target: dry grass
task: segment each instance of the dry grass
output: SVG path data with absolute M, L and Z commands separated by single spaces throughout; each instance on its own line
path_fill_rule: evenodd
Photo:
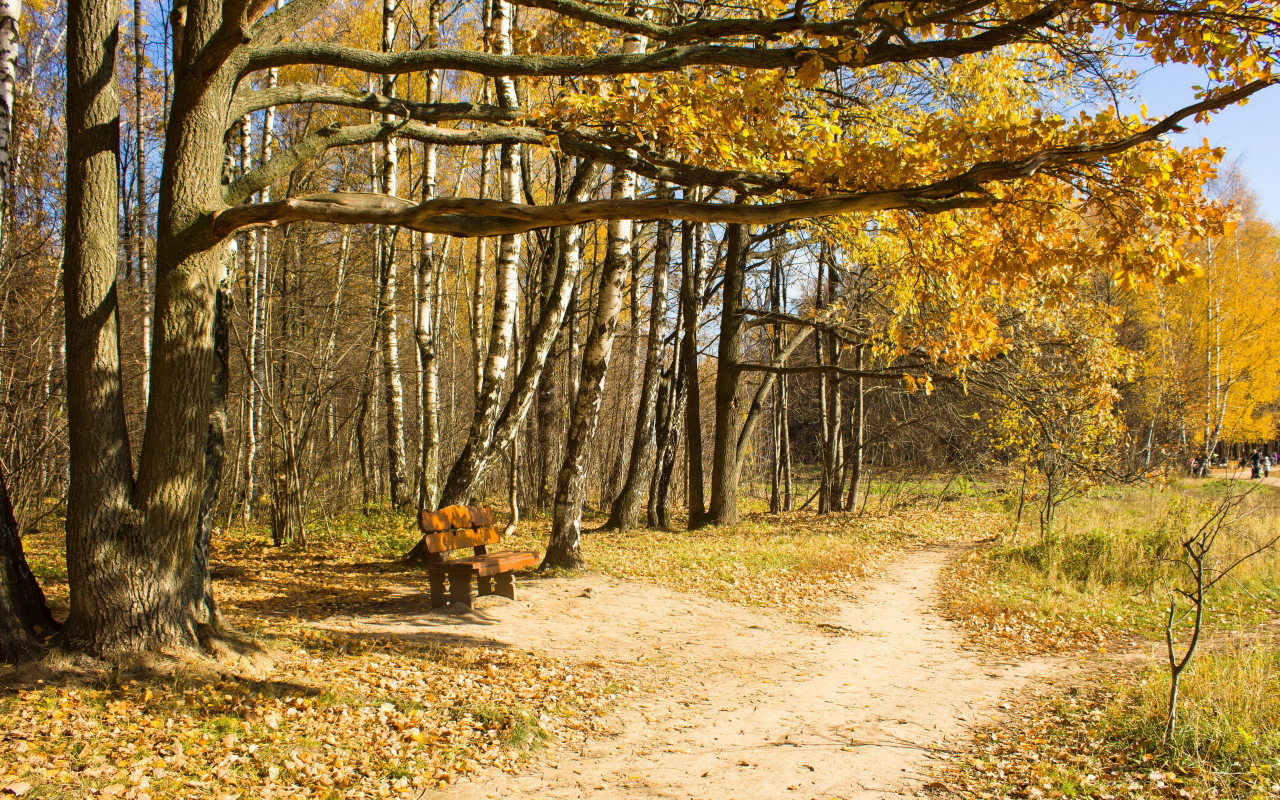
M 1235 798 L 1251 800 L 1280 796 L 1280 644 L 1274 639 L 1249 638 L 1206 652 L 1184 679 L 1182 724 L 1172 743 L 1164 743 L 1162 735 L 1167 674 L 1157 658 L 1145 666 L 1109 666 L 1080 678 L 1073 685 L 1021 698 L 1005 721 L 979 729 L 971 746 L 940 769 L 933 787 L 943 796 L 994 800 L 998 798 L 1136 798 Z
M 589 567 L 621 579 L 651 584 L 748 606 L 772 608 L 806 620 L 820 616 L 855 594 L 859 583 L 906 550 L 940 543 L 977 540 L 993 535 L 1002 523 L 1002 516 L 953 503 L 935 511 L 931 506 L 863 516 L 839 513 L 820 516 L 809 511 L 777 515 L 750 513 L 740 525 L 679 532 L 606 532 L 585 534 L 583 548 Z M 524 524 L 511 546 L 537 549 L 543 545 L 546 522 Z
M 1163 661 L 1163 616 L 1180 544 L 1224 495 L 1241 487 L 1214 482 L 1168 490 L 1110 489 L 1071 507 L 1059 532 L 1045 538 L 996 543 L 956 565 L 948 575 L 949 604 L 976 640 L 1013 651 L 1075 651 L 1133 646 L 1146 637 L 1152 657 L 1145 666 L 1096 672 L 1070 693 L 1024 703 L 1010 723 L 982 730 L 972 752 L 946 772 L 944 782 L 954 794 L 969 797 L 1210 797 L 1255 798 L 1280 796 L 1280 645 L 1274 631 L 1280 619 L 1280 553 L 1267 552 L 1246 563 L 1210 596 L 1206 626 L 1209 640 L 1183 678 L 1179 728 L 1171 742 L 1163 738 L 1169 676 Z M 1265 488 L 1248 496 L 1244 509 L 1251 512 L 1223 536 L 1220 564 L 1273 536 L 1278 522 L 1275 493 Z
M 1105 647 L 1108 641 L 1161 636 L 1168 587 L 1180 570 L 1176 565 L 1187 520 L 1203 518 L 1230 487 L 1218 482 L 1189 489 L 1107 488 L 1065 509 L 1059 528 L 1047 536 L 1006 537 L 954 564 L 946 576 L 946 599 L 952 614 L 984 645 L 1030 652 L 1044 652 Z M 1222 627 L 1240 627 L 1272 618 L 1280 611 L 1280 550 L 1272 550 L 1245 563 L 1210 596 L 1209 623 Z M 1275 492 L 1264 487 L 1245 501 L 1250 513 L 1221 541 L 1221 557 L 1247 552 L 1280 522 Z

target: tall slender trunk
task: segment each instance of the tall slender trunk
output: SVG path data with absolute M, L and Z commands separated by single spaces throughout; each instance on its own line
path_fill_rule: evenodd
M 492 451 L 497 431 L 496 426 L 502 409 L 499 400 L 511 357 L 514 319 L 519 293 L 518 269 L 522 246 L 522 236 L 508 234 L 500 237 L 493 303 L 493 313 L 487 352 L 467 444 L 451 470 L 440 500 L 443 505 L 457 504 L 469 499 Z M 502 201 L 520 202 L 520 147 L 507 144 L 500 148 L 500 183 Z M 495 50 L 500 56 L 513 53 L 511 38 L 513 6 L 504 0 L 496 0 L 493 7 L 493 27 Z M 514 78 L 500 77 L 495 79 L 498 104 L 505 109 L 518 108 Z
M 246 385 L 250 406 L 246 431 L 245 494 L 246 500 L 244 515 L 247 521 L 260 490 L 257 481 L 257 458 L 260 447 L 264 414 L 264 393 L 267 389 L 269 377 L 267 352 L 269 339 L 268 325 L 270 318 L 269 299 L 270 273 L 269 268 L 270 236 L 266 230 L 250 238 L 250 243 L 255 245 L 252 255 L 252 289 L 250 299 L 250 364 L 253 378 Z M 274 155 L 276 110 L 273 105 L 265 110 L 262 132 L 260 163 L 265 163 Z M 270 69 L 267 78 L 267 87 L 272 89 L 278 82 L 278 70 Z M 271 200 L 271 188 L 267 187 L 259 195 L 259 201 L 266 202 Z
M 851 429 L 852 448 L 850 458 L 850 471 L 849 487 L 845 505 L 846 510 L 854 511 L 858 510 L 858 500 L 862 491 L 865 441 L 865 396 L 864 377 L 858 376 L 853 381 L 853 407 L 851 417 Z M 860 373 L 865 367 L 865 345 L 859 345 L 855 350 L 855 358 L 854 369 Z
M 782 415 L 782 381 L 776 381 L 773 391 L 771 441 L 770 513 L 775 514 L 782 512 Z M 769 310 L 774 313 L 784 311 L 782 279 L 782 257 L 779 245 L 782 237 L 776 234 L 771 241 L 773 252 L 770 259 L 770 268 L 768 290 Z M 770 328 L 770 354 L 775 360 L 781 345 L 782 325 L 776 322 Z
M 147 192 L 147 160 L 143 105 L 145 93 L 144 88 L 145 38 L 141 0 L 133 0 L 134 92 L 135 121 L 134 128 L 135 167 L 134 172 L 134 218 L 131 228 L 135 244 L 136 274 L 141 291 L 141 311 L 143 360 L 141 396 L 145 405 L 149 392 L 150 368 L 151 326 L 149 261 L 147 248 L 150 231 Z
M 379 346 L 382 354 L 389 493 L 392 506 L 400 510 L 411 505 L 409 466 L 406 459 L 404 424 L 404 394 L 399 354 L 399 321 L 397 295 L 398 262 L 396 245 L 399 229 L 393 225 L 379 229 L 379 287 L 378 308 L 381 319 Z M 390 138 L 384 143 L 380 181 L 382 194 L 395 197 L 398 192 L 399 162 L 399 147 L 396 139 Z M 398 0 L 383 0 L 381 52 L 393 52 L 397 33 Z M 384 96 L 395 96 L 396 75 L 383 76 L 382 89 Z M 394 115 L 383 114 L 383 123 L 393 123 Z
M 701 290 L 699 249 L 696 240 L 700 235 L 700 226 L 685 220 L 681 226 L 682 242 L 682 279 L 680 295 L 684 329 L 681 341 L 682 372 L 685 382 L 685 419 L 688 493 L 688 527 L 693 530 L 705 525 L 705 516 L 702 436 L 700 407 L 701 399 L 698 368 L 697 339 Z M 690 199 L 698 199 L 696 190 Z
M 478 408 L 466 444 L 452 466 L 441 500 L 443 506 L 458 503 L 468 499 L 495 453 L 511 444 L 534 401 L 548 356 L 558 337 L 571 305 L 581 268 L 581 226 L 566 226 L 559 229 L 558 236 L 556 273 L 548 292 L 545 308 L 530 336 L 523 362 L 513 382 L 506 402 L 499 407 L 495 397 L 493 406 L 482 420 Z M 599 166 L 592 162 L 581 162 L 567 193 L 571 203 L 586 199 L 593 187 Z M 512 287 L 510 304 L 504 308 L 509 321 L 516 308 L 515 287 Z M 511 335 L 509 326 L 505 335 L 509 343 Z M 511 273 L 514 282 L 515 272 L 512 268 Z
M 581 551 L 581 518 L 586 489 L 586 473 L 598 420 L 606 375 L 621 307 L 624 281 L 631 266 L 631 221 L 610 221 L 608 249 L 602 268 L 594 318 L 583 352 L 578 392 L 570 416 L 563 463 L 559 473 L 553 516 L 547 551 L 540 569 L 581 567 L 584 563 Z M 611 187 L 611 197 L 616 200 L 634 199 L 635 178 L 629 171 L 616 170 Z
M 11 139 L 13 127 L 15 90 L 17 77 L 16 64 L 20 44 L 19 37 L 19 25 L 22 9 L 21 0 L 0 0 L 0 258 L 4 255 L 7 239 L 8 199 L 12 186 L 12 173 L 13 159 L 11 151 Z
M 644 368 L 628 469 L 622 488 L 612 504 L 610 516 L 604 527 L 608 529 L 631 530 L 640 525 L 653 472 L 656 438 L 655 414 L 662 366 L 661 361 L 667 311 L 667 297 L 670 256 L 674 230 L 672 223 L 664 220 L 658 223 L 652 277 L 652 285 Z M 669 197 L 672 193 L 664 187 L 662 195 Z
M 779 402 L 781 407 L 779 424 L 782 440 L 781 448 L 782 458 L 783 500 L 782 511 L 793 511 L 794 503 L 792 460 L 790 436 L 789 408 L 790 390 L 788 376 L 782 375 L 778 383 L 779 395 Z
M 436 322 L 440 277 L 435 257 L 433 234 L 425 233 L 422 238 L 422 247 L 418 262 L 417 312 L 415 323 L 415 334 L 421 368 L 421 390 L 420 469 L 418 497 L 419 510 L 432 510 L 437 507 L 440 451 L 439 386 L 440 369 L 436 349 Z M 426 144 L 424 151 L 423 201 L 436 197 L 437 159 L 436 144 Z M 439 77 L 437 72 L 431 70 L 427 75 L 426 103 L 433 103 L 438 87 Z M 437 4 L 431 3 L 429 7 L 429 34 L 431 43 L 435 41 Z
M 683 366 L 681 338 L 684 330 L 683 319 L 683 305 L 678 303 L 673 331 L 674 339 L 668 366 L 663 370 L 656 403 L 656 457 L 648 504 L 648 523 L 650 527 L 666 530 L 670 528 L 670 492 L 672 479 L 677 460 L 683 409 L 685 385 L 682 370 Z

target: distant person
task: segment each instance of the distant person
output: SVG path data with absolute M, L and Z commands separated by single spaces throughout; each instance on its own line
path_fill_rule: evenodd
M 1272 463 L 1272 460 L 1270 456 L 1265 456 L 1262 461 L 1263 475 L 1264 478 L 1269 478 L 1269 474 Z
M 1259 479 L 1261 475 L 1261 459 L 1257 450 L 1254 450 L 1251 454 L 1249 459 L 1251 467 L 1251 479 Z

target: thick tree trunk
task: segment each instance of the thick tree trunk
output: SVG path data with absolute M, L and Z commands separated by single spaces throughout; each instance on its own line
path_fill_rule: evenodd
M 631 530 L 640 526 L 653 470 L 655 449 L 655 417 L 658 389 L 661 378 L 661 361 L 667 311 L 667 290 L 671 248 L 674 229 L 669 221 L 661 221 L 658 225 L 655 246 L 648 334 L 646 343 L 645 362 L 629 463 L 623 486 L 613 502 L 605 529 Z
M 741 372 L 741 351 L 743 335 L 742 299 L 745 281 L 745 270 L 749 247 L 743 225 L 727 225 L 727 251 L 724 268 L 722 312 L 720 324 L 715 395 L 716 420 L 715 420 L 710 502 L 705 523 L 731 526 L 738 522 L 737 486 L 739 478 L 739 422 L 738 391 Z
M 601 274 L 595 315 L 584 349 L 577 397 L 571 412 L 563 462 L 559 475 L 548 548 L 540 569 L 561 568 L 579 568 L 584 565 L 581 549 L 581 523 L 582 507 L 586 492 L 586 475 L 603 395 L 604 383 L 622 303 L 622 289 L 627 274 L 631 267 L 631 222 L 616 221 L 609 224 L 609 244 Z M 635 177 L 627 171 L 617 171 L 613 180 L 611 194 L 614 199 L 628 199 L 634 196 Z
M 61 636 L 65 645 L 99 655 L 151 650 L 188 651 L 200 648 L 209 629 L 194 600 L 205 594 L 194 568 L 201 508 L 207 485 L 208 437 L 216 362 L 214 326 L 217 293 L 225 278 L 224 251 L 208 232 L 209 209 L 219 207 L 226 113 L 233 84 L 231 74 L 194 74 L 188 66 L 222 24 L 220 10 L 199 6 L 178 25 L 175 38 L 177 83 L 166 133 L 166 168 L 161 184 L 151 396 L 136 485 L 132 485 L 119 372 L 115 296 L 118 118 L 115 73 L 118 7 L 100 0 L 73 0 L 68 6 L 68 186 L 79 187 L 67 203 L 66 314 L 68 353 L 68 405 L 73 489 L 68 494 L 67 539 L 71 611 Z
M 42 590 L 28 566 L 23 551 L 19 528 L 14 515 L 3 470 L 0 468 L 0 663 L 15 663 L 25 660 L 38 652 L 44 642 L 59 626 L 47 607 Z
M 115 66 L 119 8 L 101 0 L 72 0 L 68 3 L 67 60 L 67 186 L 76 188 L 67 194 L 65 214 L 64 297 L 67 352 L 67 396 L 70 481 L 66 527 L 71 609 L 63 635 L 68 646 L 96 651 L 130 643 L 130 630 L 147 628 L 146 606 L 130 608 L 134 592 L 132 543 L 138 536 L 141 521 L 133 508 L 133 475 L 121 387 L 117 293 L 117 167 L 119 111 Z

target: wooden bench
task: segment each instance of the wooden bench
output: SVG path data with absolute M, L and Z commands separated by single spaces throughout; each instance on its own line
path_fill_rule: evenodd
M 479 596 L 495 594 L 516 600 L 513 571 L 535 565 L 538 560 L 538 553 L 520 551 L 488 552 L 488 546 L 497 544 L 501 538 L 489 508 L 459 505 L 420 513 L 419 524 L 424 536 L 419 548 L 426 551 L 432 608 L 460 603 L 471 609 L 473 603 L 472 580 L 476 580 Z M 469 547 L 474 549 L 471 557 L 448 559 L 446 554 Z

